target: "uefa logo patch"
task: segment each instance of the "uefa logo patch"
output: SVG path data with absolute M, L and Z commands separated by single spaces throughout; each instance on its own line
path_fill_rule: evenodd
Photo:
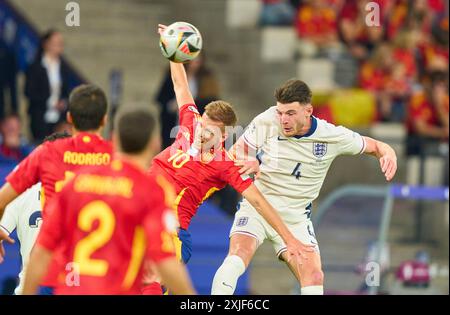
M 237 219 L 236 225 L 237 227 L 241 227 L 247 225 L 248 221 L 248 217 L 241 217 Z
M 313 145 L 313 155 L 318 158 L 324 157 L 327 152 L 327 143 L 314 142 Z
M 197 114 L 199 114 L 199 113 L 196 107 L 192 106 L 188 106 L 188 109 L 193 112 Z

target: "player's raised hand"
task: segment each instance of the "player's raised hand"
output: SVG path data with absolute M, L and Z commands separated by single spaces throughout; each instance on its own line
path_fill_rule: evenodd
M 162 24 L 158 24 L 158 34 L 161 35 L 162 35 L 162 34 L 167 28 L 167 26 Z
M 5 241 L 11 244 L 14 244 L 15 242 L 12 238 L 11 239 L 7 233 L 5 233 L 1 228 L 0 231 L 0 262 L 1 264 L 4 260 L 5 254 L 5 250 L 3 246 L 3 241 Z
M 386 180 L 388 181 L 392 180 L 392 179 L 396 173 L 397 167 L 397 159 L 395 155 L 390 154 L 386 154 L 379 159 L 380 163 L 380 166 L 382 171 L 385 176 Z
M 236 160 L 234 164 L 237 166 L 241 167 L 239 171 L 240 174 L 244 174 L 248 175 L 255 174 L 255 179 L 259 178 L 260 174 L 259 162 L 256 160 Z

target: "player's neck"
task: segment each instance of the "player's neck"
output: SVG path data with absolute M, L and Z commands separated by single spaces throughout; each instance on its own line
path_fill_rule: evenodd
M 309 133 L 311 129 L 312 125 L 312 117 L 309 118 L 306 123 L 301 129 L 295 136 L 303 136 Z
M 74 128 L 72 128 L 72 135 L 75 136 L 80 135 L 78 134 L 85 133 L 94 134 L 98 136 L 101 136 L 101 129 L 93 130 L 81 131 Z
M 149 167 L 148 163 L 148 159 L 146 156 L 140 155 L 132 155 L 121 152 L 115 152 L 115 157 L 123 161 L 133 165 L 138 168 L 145 172 L 148 168 Z

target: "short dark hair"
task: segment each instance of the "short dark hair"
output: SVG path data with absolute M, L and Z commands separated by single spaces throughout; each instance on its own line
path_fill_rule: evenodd
M 43 142 L 51 142 L 55 141 L 59 139 L 62 139 L 71 137 L 71 135 L 65 131 L 63 132 L 56 132 L 49 135 L 44 138 Z
M 100 128 L 103 119 L 107 112 L 107 101 L 106 96 L 102 89 L 92 84 L 84 84 L 75 88 L 71 93 L 69 97 L 69 101 L 68 110 L 72 117 L 75 129 L 82 131 L 96 130 Z
M 133 109 L 135 110 L 130 110 L 120 113 L 116 119 L 116 125 L 115 129 L 118 136 L 119 144 L 122 152 L 132 154 L 137 154 L 144 151 L 156 128 L 156 121 L 150 110 L 144 109 Z
M 312 93 L 310 89 L 306 83 L 300 80 L 294 79 L 290 79 L 282 85 L 275 90 L 275 97 L 277 101 L 283 104 L 293 103 L 294 102 L 298 102 L 302 105 L 306 105 L 311 103 Z

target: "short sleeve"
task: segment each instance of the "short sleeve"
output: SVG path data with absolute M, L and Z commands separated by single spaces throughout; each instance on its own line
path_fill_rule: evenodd
M 29 188 L 30 188 L 35 184 L 39 182 L 40 175 L 40 171 L 41 159 L 45 147 L 42 145 L 37 148 L 27 157 L 7 176 L 6 180 L 14 189 L 19 195 Z
M 364 139 L 360 134 L 342 126 L 336 127 L 338 135 L 338 147 L 339 155 L 354 155 L 361 154 L 365 151 L 366 143 Z
M 185 104 L 180 108 L 179 113 L 179 122 L 180 126 L 187 128 L 191 131 L 193 130 L 193 126 L 199 121 L 200 117 L 201 117 L 195 104 Z
M 247 145 L 255 150 L 257 150 L 262 147 L 269 135 L 272 128 L 276 128 L 276 125 L 273 124 L 273 119 L 269 116 L 275 115 L 270 108 L 269 110 L 261 114 L 254 118 L 252 122 L 248 125 L 243 134 L 242 137 L 244 141 Z

